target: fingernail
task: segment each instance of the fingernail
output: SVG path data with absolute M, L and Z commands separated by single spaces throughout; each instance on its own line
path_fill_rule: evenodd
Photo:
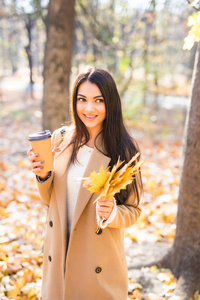
M 45 162 L 43 161 L 39 162 L 42 164 Z
M 40 154 L 35 154 L 35 157 L 38 157 L 39 155 Z
M 43 166 L 39 168 L 41 169 L 45 168 L 43 167 Z

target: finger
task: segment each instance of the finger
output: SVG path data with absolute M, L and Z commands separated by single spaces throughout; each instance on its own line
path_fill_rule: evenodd
M 105 218 L 106 221 L 109 217 L 110 215 L 110 213 L 98 213 L 99 217 Z
M 112 211 L 114 209 L 111 207 L 101 207 L 103 206 L 97 208 L 97 212 L 108 213 Z
M 35 161 L 35 155 L 31 155 L 31 157 L 30 155 L 28 159 L 31 163 Z
M 33 169 L 32 168 L 32 172 L 36 175 L 37 175 L 41 174 L 44 167 L 37 167 Z
M 108 207 L 113 207 L 114 205 L 114 201 L 109 201 L 101 202 L 103 201 L 98 201 L 98 206 L 102 206 L 103 208 L 103 206 Z
M 33 162 L 32 165 L 32 169 L 34 169 L 38 167 L 41 167 L 44 163 L 44 161 L 39 161 L 37 162 Z
M 112 210 L 112 208 L 110 207 L 98 207 L 97 210 L 98 213 L 110 213 Z
M 98 201 L 106 202 L 107 201 L 112 201 L 113 203 L 114 199 L 113 197 L 101 197 Z
M 115 202 L 113 201 L 98 201 L 98 205 L 107 206 L 108 205 L 109 206 L 113 204 Z
M 31 150 L 30 148 L 27 152 L 27 155 L 30 155 L 28 156 L 32 155 L 33 151 L 32 147 Z
M 39 155 L 38 154 L 34 154 L 30 156 L 29 155 L 29 160 L 31 163 L 35 161 L 35 159 L 39 157 Z

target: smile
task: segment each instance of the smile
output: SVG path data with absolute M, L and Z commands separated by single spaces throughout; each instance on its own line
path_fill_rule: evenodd
M 84 113 L 84 117 L 89 120 L 93 120 L 98 116 L 96 115 L 97 116 L 92 116 L 86 115 Z

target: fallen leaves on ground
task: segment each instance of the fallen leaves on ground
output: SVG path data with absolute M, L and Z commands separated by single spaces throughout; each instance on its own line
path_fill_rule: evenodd
M 41 130 L 37 124 L 32 125 L 29 121 L 25 125 L 11 117 L 7 117 L 0 121 L 7 125 L 0 128 L 1 151 L 0 152 L 0 299 L 4 300 L 11 299 L 17 300 L 20 299 L 26 299 L 34 300 L 39 298 L 41 286 L 42 268 L 42 247 L 47 213 L 46 208 L 41 204 L 36 188 L 34 176 L 30 171 L 29 163 L 27 159 L 26 153 L 30 146 L 27 140 L 28 134 L 36 129 Z
M 168 144 L 163 144 L 153 145 L 153 140 L 145 143 L 141 140 L 140 143 L 141 147 L 142 157 L 145 161 L 145 163 L 142 167 L 142 175 L 144 187 L 144 192 L 141 201 L 142 213 L 135 225 L 126 230 L 126 236 L 139 243 L 147 242 L 168 241 L 173 241 L 176 227 L 175 222 L 177 211 L 177 201 L 179 185 L 180 166 L 181 154 L 181 146 L 180 142 L 174 143 L 172 145 Z

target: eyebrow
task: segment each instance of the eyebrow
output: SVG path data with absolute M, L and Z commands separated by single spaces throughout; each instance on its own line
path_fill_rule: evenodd
M 92 98 L 95 99 L 100 97 L 104 98 L 103 97 L 102 95 L 99 95 Z M 82 94 L 78 94 L 77 96 L 81 96 L 85 98 L 88 98 Z

